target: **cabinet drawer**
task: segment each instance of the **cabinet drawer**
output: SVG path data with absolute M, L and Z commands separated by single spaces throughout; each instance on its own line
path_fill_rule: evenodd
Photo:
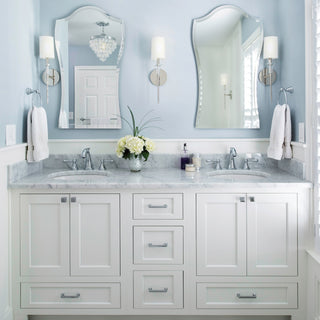
M 134 227 L 134 264 L 183 264 L 183 227 L 160 227 Z
M 120 283 L 93 283 L 95 284 L 87 283 L 76 284 L 64 283 L 21 283 L 21 308 L 102 308 L 120 308 Z
M 297 308 L 297 283 L 216 283 L 197 283 L 197 308 L 276 308 Z
M 151 308 L 155 309 L 160 308 L 167 308 L 178 309 L 183 308 L 183 271 L 134 271 L 134 308 Z
M 142 219 L 149 220 L 156 219 L 160 220 L 175 219 L 183 219 L 183 201 L 182 194 L 134 194 L 133 201 L 134 219 Z

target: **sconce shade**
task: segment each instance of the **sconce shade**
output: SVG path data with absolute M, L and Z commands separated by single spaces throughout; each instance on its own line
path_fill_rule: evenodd
M 165 39 L 166 38 L 157 36 L 152 38 L 151 49 L 151 59 L 155 61 L 158 59 L 165 59 L 166 54 L 165 49 Z
M 264 37 L 264 48 L 263 53 L 264 59 L 278 59 L 278 37 L 274 36 Z
M 40 36 L 39 39 L 39 55 L 41 59 L 54 59 L 55 56 L 54 51 L 54 38 L 50 36 Z
M 224 73 L 220 74 L 220 83 L 222 86 L 226 86 L 228 83 L 228 75 L 227 73 Z

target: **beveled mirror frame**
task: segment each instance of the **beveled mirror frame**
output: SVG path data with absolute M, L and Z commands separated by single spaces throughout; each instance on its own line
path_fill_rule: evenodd
M 262 49 L 263 41 L 263 25 L 261 19 L 250 15 L 238 6 L 232 5 L 222 5 L 216 7 L 206 14 L 198 18 L 193 19 L 192 24 L 192 28 L 191 37 L 193 50 L 196 64 L 197 76 L 197 103 L 195 116 L 194 127 L 200 129 L 229 129 L 229 127 L 201 127 L 197 127 L 197 122 L 199 114 L 201 110 L 200 104 L 201 98 L 200 92 L 202 83 L 199 66 L 201 66 L 200 59 L 198 52 L 198 49 L 195 42 L 195 27 L 196 23 L 199 23 L 211 19 L 213 15 L 220 11 L 228 8 L 233 9 L 239 10 L 245 17 L 254 19 L 259 24 L 261 35 L 260 34 L 261 41 L 259 44 L 259 53 L 257 59 L 257 70 L 253 75 L 255 84 L 258 84 L 258 70 L 261 53 Z M 255 90 L 255 97 L 257 105 L 257 111 L 258 109 L 257 89 Z M 260 128 L 259 113 L 258 116 L 258 126 L 252 128 L 255 129 Z M 232 129 L 248 129 L 245 127 L 230 127 Z
M 58 48 L 57 39 L 55 39 L 55 46 L 57 54 L 59 64 L 60 68 L 61 80 L 60 79 L 61 87 L 61 94 L 60 109 L 59 116 L 58 127 L 62 129 L 76 129 L 69 126 L 69 117 L 65 120 L 65 116 L 69 111 L 69 100 L 65 102 L 66 92 L 67 89 L 69 93 L 69 79 L 66 79 L 64 72 L 64 67 L 61 55 L 61 53 Z M 61 19 L 57 19 L 55 25 L 55 36 L 57 31 L 57 23 L 64 21 L 69 21 L 75 16 L 81 12 L 87 10 L 94 10 L 108 17 L 108 19 L 115 21 L 121 25 L 121 37 L 117 62 L 115 67 L 119 69 L 120 62 L 123 54 L 125 37 L 125 28 L 123 20 L 112 16 L 106 13 L 104 9 L 94 6 L 84 6 L 75 10 L 69 15 Z M 121 128 L 121 119 L 119 128 Z M 120 109 L 119 111 L 119 119 L 120 117 Z M 102 129 L 108 129 L 107 127 Z M 100 129 L 98 128 L 92 128 L 95 129 Z M 118 82 L 119 84 L 119 77 Z M 119 103 L 119 96 L 118 101 Z

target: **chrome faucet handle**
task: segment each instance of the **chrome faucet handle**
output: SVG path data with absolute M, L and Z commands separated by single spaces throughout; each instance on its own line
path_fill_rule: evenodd
M 101 161 L 100 159 L 100 162 L 98 170 L 105 170 L 104 162 L 103 158 Z
M 219 158 L 218 160 L 214 161 L 215 165 L 215 169 L 218 170 L 222 170 L 221 161 Z
M 248 170 L 250 170 L 251 169 L 249 165 L 249 162 L 253 163 L 254 162 L 258 163 L 260 161 L 256 158 L 246 158 L 245 160 L 243 169 Z
M 213 164 L 215 165 L 214 169 L 217 170 L 222 170 L 221 161 L 220 159 L 215 160 L 209 159 L 207 159 L 205 160 L 206 164 Z
M 100 161 L 99 170 L 106 170 L 107 168 L 105 164 L 105 162 L 113 163 L 115 161 L 112 159 L 101 159 Z
M 243 169 L 248 170 L 250 170 L 249 163 L 249 159 L 245 159 L 244 165 Z
M 78 170 L 77 159 L 75 158 L 71 160 L 64 159 L 66 160 L 63 160 L 63 162 L 67 163 L 71 163 L 70 169 L 71 168 L 73 170 Z

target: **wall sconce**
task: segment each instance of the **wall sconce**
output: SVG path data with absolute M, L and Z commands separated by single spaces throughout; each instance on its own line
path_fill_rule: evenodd
M 259 78 L 260 82 L 266 85 L 270 86 L 270 96 L 272 100 L 272 84 L 276 81 L 277 75 L 276 71 L 272 68 L 274 59 L 278 59 L 278 37 L 274 36 L 264 37 L 264 45 L 263 54 L 264 60 L 267 60 L 267 67 L 260 71 L 259 76 Z
M 229 91 L 229 93 L 227 93 L 227 86 L 229 81 L 229 77 L 227 73 L 222 73 L 220 76 L 220 82 L 224 89 L 224 109 L 226 109 L 226 97 L 229 97 L 231 101 L 232 99 L 232 90 Z
M 54 69 L 50 69 L 49 59 L 53 59 L 55 58 L 54 49 L 54 38 L 50 36 L 40 36 L 39 39 L 39 55 L 40 59 L 45 59 L 46 61 L 46 68 L 42 74 L 42 81 L 46 84 L 46 88 L 47 104 L 49 103 L 49 92 L 48 87 L 56 85 L 59 81 L 60 80 L 60 76 L 58 71 Z
M 165 58 L 165 39 L 166 38 L 157 36 L 152 38 L 151 47 L 151 59 L 156 62 L 156 68 L 152 70 L 149 76 L 150 80 L 153 85 L 157 86 L 157 102 L 159 103 L 160 99 L 159 94 L 159 87 L 165 84 L 167 80 L 167 72 L 162 69 L 161 68 L 160 60 Z

